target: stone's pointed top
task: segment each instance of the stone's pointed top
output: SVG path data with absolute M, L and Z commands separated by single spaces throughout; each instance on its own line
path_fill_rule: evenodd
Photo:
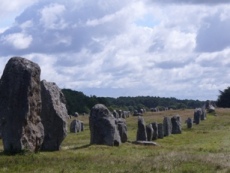
M 91 110 L 90 116 L 94 116 L 107 117 L 113 117 L 113 115 L 108 109 L 105 105 L 101 104 L 96 104 Z
M 32 63 L 34 67 L 35 66 L 39 67 L 39 69 L 40 69 L 39 65 L 36 63 L 25 58 L 21 57 L 13 57 L 11 58 L 10 58 L 7 64 L 9 63 L 12 64 L 20 64 L 24 66 L 24 67 L 31 68 L 32 67 L 31 65 Z
M 69 116 L 68 116 L 66 107 L 65 103 L 65 99 L 64 95 L 58 86 L 52 82 L 46 82 L 44 79 L 41 83 L 41 89 L 42 107 L 42 111 L 41 115 L 43 126 L 44 124 L 45 135 L 44 142 L 43 142 L 41 150 L 48 151 L 52 151 L 59 150 L 62 142 L 65 138 L 67 135 L 67 120 Z
M 105 105 L 101 104 L 98 104 L 94 105 L 92 109 L 107 109 Z

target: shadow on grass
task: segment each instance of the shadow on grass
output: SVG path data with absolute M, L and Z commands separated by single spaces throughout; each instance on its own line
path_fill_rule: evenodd
M 25 155 L 29 153 L 29 152 L 23 150 L 19 152 L 12 152 L 0 151 L 0 156 L 10 156 L 21 155 Z
M 88 144 L 84 145 L 77 147 L 72 148 L 71 150 L 77 150 L 87 148 L 90 146 L 91 146 L 91 144 Z

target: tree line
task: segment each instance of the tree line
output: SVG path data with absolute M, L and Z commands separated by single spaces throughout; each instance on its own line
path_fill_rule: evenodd
M 230 87 L 227 88 L 223 91 L 220 90 L 219 92 L 221 94 L 219 95 L 216 103 L 218 107 L 229 108 L 230 106 Z
M 85 113 L 89 113 L 91 109 L 94 105 L 99 103 L 103 104 L 111 110 L 128 110 L 132 112 L 135 110 L 139 110 L 145 108 L 146 110 L 150 110 L 150 108 L 154 108 L 158 107 L 159 109 L 161 108 L 178 109 L 194 109 L 198 107 L 200 107 L 204 105 L 204 101 L 194 100 L 187 100 L 189 99 L 181 100 L 172 97 L 168 98 L 162 97 L 148 96 L 126 97 L 120 97 L 116 98 L 108 97 L 98 97 L 94 95 L 92 96 L 88 96 L 81 92 L 69 89 L 62 89 L 63 94 L 65 95 L 68 114 L 72 115 L 76 112 L 81 113 L 79 114 Z

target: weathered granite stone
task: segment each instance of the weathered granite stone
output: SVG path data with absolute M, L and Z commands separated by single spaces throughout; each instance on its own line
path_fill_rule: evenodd
M 121 140 L 122 144 L 123 143 L 127 142 L 128 138 L 127 131 L 127 127 L 125 119 L 121 118 L 120 118 L 116 120 L 116 122 L 119 133 Z
M 142 114 L 136 110 L 134 110 L 133 116 L 142 116 Z
M 118 110 L 117 113 L 118 111 L 118 118 L 123 118 L 122 115 L 122 110 Z
M 84 131 L 84 122 L 82 121 L 80 121 L 81 125 L 81 131 Z
M 186 121 L 187 125 L 187 128 L 192 128 L 193 124 L 193 122 L 192 118 L 188 118 Z
M 169 136 L 172 132 L 172 125 L 170 117 L 164 117 L 163 124 L 164 132 L 164 136 Z
M 41 117 L 44 127 L 45 137 L 42 146 L 41 150 L 46 151 L 52 151 L 59 150 L 62 142 L 65 138 L 67 135 L 67 121 L 69 117 L 67 111 L 66 107 L 66 103 L 64 95 L 57 85 L 55 83 L 43 81 L 41 81 L 41 87 L 42 109 Z
M 74 115 L 72 116 L 77 117 L 79 116 L 79 113 L 78 112 L 74 112 Z
M 101 104 L 96 104 L 91 110 L 89 118 L 90 134 L 91 138 L 90 139 L 90 144 L 104 144 L 110 146 L 118 146 L 121 144 L 121 140 L 117 127 L 115 120 L 116 120 L 107 108 L 107 107 Z
M 180 116 L 179 115 L 175 115 L 177 116 L 173 116 L 171 119 L 172 127 L 172 134 L 181 134 L 182 132 L 181 127 L 181 123 Z
M 156 122 L 153 122 L 152 125 L 154 131 L 153 132 L 153 136 L 152 140 L 157 140 L 158 136 L 158 126 Z
M 138 125 L 137 136 L 136 140 L 139 141 L 147 141 L 147 136 L 145 123 L 143 117 L 140 117 L 139 115 L 138 120 Z
M 206 108 L 208 113 L 212 113 L 215 112 L 215 105 L 214 107 L 215 104 L 208 100 L 207 100 L 205 104 L 205 108 Z
M 213 105 L 209 105 L 208 110 L 207 108 L 208 113 L 212 113 L 215 112 L 215 107 Z
M 35 152 L 39 150 L 43 141 L 44 135 L 44 129 L 40 119 L 41 109 L 40 81 L 40 67 L 36 64 L 26 59 L 19 57 L 14 57 L 9 60 L 5 67 L 2 77 L 0 81 L 0 121 L 2 128 L 2 135 L 4 151 L 10 154 L 17 153 L 26 150 L 30 151 Z
M 157 124 L 158 126 L 158 137 L 159 139 L 163 139 L 164 137 L 164 128 L 162 123 Z
M 200 116 L 201 120 L 205 120 L 206 118 L 206 110 L 204 105 L 201 109 L 201 118 Z
M 76 120 L 73 120 L 70 124 L 70 131 L 71 133 L 75 133 L 79 132 L 84 131 L 84 125 L 82 121 L 78 120 L 74 119 Z
M 195 124 L 199 124 L 200 122 L 202 112 L 201 108 L 196 108 L 194 111 L 194 122 Z
M 123 111 L 123 114 L 124 118 L 128 118 L 130 115 L 130 111 Z
M 147 140 L 150 141 L 152 141 L 154 131 L 152 127 L 152 124 L 150 124 L 146 125 L 146 126 Z
M 113 114 L 114 118 L 119 118 L 119 115 L 117 111 L 115 110 L 113 110 Z

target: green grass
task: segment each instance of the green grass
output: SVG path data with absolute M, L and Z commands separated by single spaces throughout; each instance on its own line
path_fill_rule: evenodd
M 206 120 L 201 122 L 199 125 L 194 125 L 192 129 L 187 129 L 184 121 L 189 117 L 193 117 L 193 110 L 186 110 L 168 111 L 157 113 L 149 112 L 144 114 L 145 123 L 147 124 L 155 121 L 159 123 L 163 121 L 163 117 L 165 116 L 178 114 L 182 116 L 182 125 L 183 129 L 182 134 L 171 135 L 162 139 L 155 140 L 159 146 L 146 146 L 136 145 L 129 143 L 125 143 L 118 147 L 112 147 L 100 145 L 89 145 L 90 139 L 89 125 L 87 116 L 78 118 L 84 122 L 85 126 L 85 131 L 80 133 L 75 134 L 69 133 L 63 142 L 60 151 L 52 152 L 27 153 L 10 156 L 3 154 L 3 147 L 0 140 L 0 172 L 31 172 L 36 173 L 44 172 L 48 173 L 59 172 L 74 173 L 79 172 L 88 173 L 93 172 L 112 173 L 155 172 L 190 173 L 205 172 L 210 173 L 223 172 L 230 173 L 230 109 L 217 109 L 217 116 L 209 114 Z M 131 117 L 126 119 L 128 127 L 128 135 L 129 141 L 134 141 L 136 137 L 137 125 L 137 117 Z M 73 120 L 72 118 L 69 122 Z

